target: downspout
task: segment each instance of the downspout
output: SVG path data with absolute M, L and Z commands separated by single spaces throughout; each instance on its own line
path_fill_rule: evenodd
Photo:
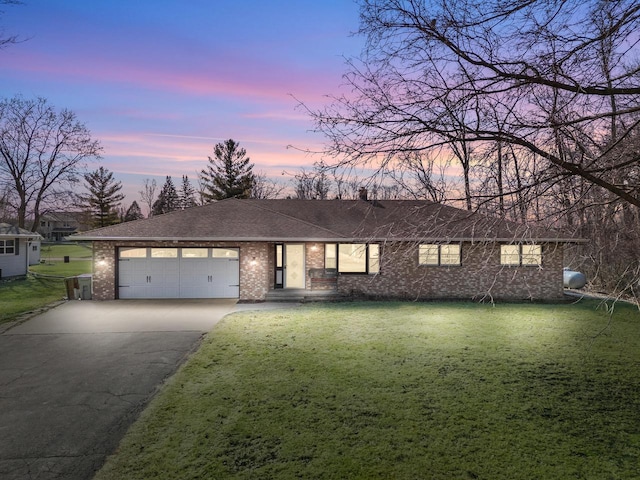
M 25 254 L 26 268 L 25 270 L 27 276 L 29 272 L 29 251 L 31 246 L 30 242 L 30 238 L 27 238 L 25 244 L 26 256 Z
M 32 242 L 38 238 L 36 237 L 27 237 L 26 240 L 26 256 L 25 254 L 26 260 L 26 271 L 28 275 L 30 263 L 30 258 L 32 246 Z

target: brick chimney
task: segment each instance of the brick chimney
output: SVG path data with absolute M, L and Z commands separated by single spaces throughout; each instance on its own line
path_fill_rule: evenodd
M 367 201 L 368 199 L 368 193 L 367 188 L 363 187 L 362 186 L 359 190 L 359 198 L 362 200 Z

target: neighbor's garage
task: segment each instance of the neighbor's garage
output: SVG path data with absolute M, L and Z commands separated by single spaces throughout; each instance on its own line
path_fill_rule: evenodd
M 193 248 L 119 247 L 118 252 L 118 294 L 120 299 L 179 298 L 239 298 L 239 248 Z

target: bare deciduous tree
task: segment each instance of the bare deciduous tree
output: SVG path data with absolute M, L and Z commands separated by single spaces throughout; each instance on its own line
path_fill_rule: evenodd
M 640 4 L 634 0 L 605 1 L 595 0 L 361 0 L 361 33 L 367 40 L 361 59 L 349 59 L 346 78 L 349 94 L 334 97 L 324 109 L 309 112 L 319 130 L 330 140 L 326 153 L 336 157 L 335 168 L 366 168 L 402 181 L 411 180 L 410 169 L 397 171 L 403 157 L 414 156 L 449 158 L 453 151 L 463 171 L 449 170 L 444 201 L 473 198 L 474 209 L 504 218 L 563 228 L 594 241 L 576 249 L 569 260 L 579 262 L 592 273 L 591 278 L 605 288 L 629 289 L 637 284 L 640 261 L 634 253 L 639 247 L 636 236 L 626 234 L 638 224 L 640 201 L 640 65 L 637 60 L 640 43 Z M 414 174 L 425 180 L 433 173 L 413 163 Z M 459 188 L 450 173 L 459 174 Z
M 146 216 L 151 217 L 153 213 L 153 205 L 156 199 L 156 195 L 157 183 L 155 179 L 148 179 L 148 178 L 143 181 L 143 189 L 138 192 L 142 201 L 146 204 L 148 210 Z
M 13 219 L 11 218 L 12 214 L 12 210 L 11 205 L 9 199 L 11 194 L 11 190 L 8 184 L 4 186 L 0 187 L 0 222 L 8 222 Z
M 296 198 L 301 199 L 309 199 L 324 200 L 328 199 L 331 189 L 331 181 L 328 177 L 322 162 L 315 165 L 313 170 L 308 171 L 303 168 L 295 175 L 293 180 Z
M 5 34 L 4 29 L 0 28 L 0 50 L 14 44 L 20 41 L 18 35 L 10 34 Z M 0 5 L 19 5 L 23 3 L 16 0 L 0 0 Z M 4 12 L 0 10 L 0 17 Z
M 612 195 L 613 199 L 640 206 L 640 198 L 634 186 L 619 182 L 639 161 L 638 157 L 621 160 L 607 155 L 607 151 L 639 126 L 640 68 L 635 60 L 640 24 L 640 4 L 633 0 L 611 2 L 570 0 L 559 2 L 548 0 L 361 0 L 361 32 L 368 40 L 361 61 L 351 60 L 345 77 L 354 94 L 336 97 L 324 110 L 310 112 L 319 131 L 326 134 L 331 143 L 330 153 L 344 158 L 344 162 L 388 166 L 399 152 L 428 150 L 449 143 L 462 142 L 466 145 L 493 143 L 512 145 L 535 155 L 537 162 L 553 166 L 557 176 L 577 176 Z M 450 108 L 463 107 L 473 112 L 471 118 L 454 123 L 441 105 L 445 98 Z M 558 147 L 557 136 L 580 147 L 580 157 L 566 157 Z M 615 137 L 610 136 L 611 124 L 615 122 Z M 591 140 L 588 144 L 580 145 L 579 138 Z
M 254 175 L 254 181 L 250 198 L 257 199 L 275 199 L 281 196 L 285 187 L 274 180 L 269 179 L 264 172 L 259 172 Z
M 41 214 L 47 206 L 52 204 L 62 196 L 69 196 L 70 187 L 78 181 L 78 176 L 86 161 L 99 158 L 101 149 L 99 142 L 93 139 L 87 127 L 78 121 L 74 113 L 65 109 L 58 111 L 43 98 L 27 100 L 17 96 L 0 102 L 0 181 L 11 186 L 11 196 L 19 227 L 26 228 L 26 220 L 31 215 L 33 219 L 32 231 L 38 227 Z
M 398 163 L 396 167 L 389 171 L 388 177 L 401 187 L 402 191 L 406 192 L 406 196 L 417 199 L 426 199 L 435 202 L 443 202 L 446 198 L 448 187 L 445 177 L 445 169 L 449 162 L 439 162 L 436 155 L 431 152 L 405 152 L 398 155 Z

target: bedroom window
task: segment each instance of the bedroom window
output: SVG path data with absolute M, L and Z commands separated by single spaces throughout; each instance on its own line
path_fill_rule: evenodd
M 461 248 L 459 244 L 421 244 L 418 249 L 419 263 L 421 265 L 444 266 L 457 266 L 461 265 Z
M 526 244 L 524 245 L 502 245 L 500 259 L 502 265 L 511 266 L 540 266 L 542 263 L 542 245 Z
M 0 240 L 0 255 L 14 255 L 15 253 L 15 240 L 11 239 L 12 240 Z
M 342 243 L 337 245 L 337 268 L 339 273 L 351 273 L 374 274 L 379 273 L 379 256 L 380 254 L 379 245 L 375 244 L 355 243 Z

